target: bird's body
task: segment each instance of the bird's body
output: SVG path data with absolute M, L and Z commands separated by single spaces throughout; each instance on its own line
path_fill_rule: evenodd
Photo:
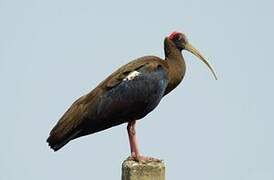
M 98 132 L 123 123 L 130 122 L 141 119 L 144 117 L 156 107 L 164 96 L 174 89 L 182 80 L 184 76 L 186 67 L 181 51 L 170 38 L 166 38 L 164 42 L 165 52 L 165 60 L 154 56 L 146 56 L 135 60 L 123 66 L 113 73 L 98 85 L 94 90 L 75 101 L 63 116 L 52 130 L 47 141 L 52 149 L 58 150 L 71 140 L 79 137 Z

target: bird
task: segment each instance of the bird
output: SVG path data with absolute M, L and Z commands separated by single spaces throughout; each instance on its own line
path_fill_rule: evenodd
M 214 69 L 196 48 L 190 44 L 185 34 L 180 32 L 175 31 L 164 38 L 164 50 L 165 58 L 163 59 L 156 56 L 144 56 L 136 59 L 122 66 L 110 75 L 96 87 L 88 93 L 82 96 L 73 103 L 60 119 L 50 132 L 49 136 L 47 140 L 49 146 L 55 151 L 59 150 L 69 142 L 74 139 L 108 129 L 115 126 L 127 123 L 127 131 L 130 149 L 130 155 L 129 157 L 137 161 L 145 161 L 150 158 L 141 155 L 138 147 L 136 131 L 136 122 L 143 118 L 158 106 L 162 98 L 178 86 L 185 76 L 186 66 L 182 53 L 183 50 L 188 51 L 200 59 L 209 69 L 212 73 L 215 79 L 218 80 Z

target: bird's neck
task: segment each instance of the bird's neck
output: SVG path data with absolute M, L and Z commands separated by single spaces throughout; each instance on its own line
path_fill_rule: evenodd
M 166 94 L 173 90 L 182 80 L 185 74 L 186 67 L 184 59 L 180 50 L 178 49 L 177 48 L 173 42 L 167 38 L 166 38 L 164 42 L 165 59 L 169 69 L 169 81 L 168 86 L 165 93 Z

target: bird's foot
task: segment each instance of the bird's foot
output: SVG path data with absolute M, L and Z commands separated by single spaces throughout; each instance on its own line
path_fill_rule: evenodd
M 128 160 L 132 160 L 138 162 L 139 163 L 143 163 L 143 164 L 151 162 L 162 162 L 162 160 L 151 157 L 142 156 L 138 155 L 140 156 L 133 156 L 133 155 L 129 157 Z

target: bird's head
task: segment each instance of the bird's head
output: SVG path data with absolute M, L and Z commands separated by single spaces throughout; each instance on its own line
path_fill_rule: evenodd
M 174 32 L 170 34 L 168 38 L 173 42 L 178 50 L 183 51 L 181 50 L 186 50 L 190 52 L 200 59 L 200 60 L 204 62 L 213 74 L 216 80 L 217 80 L 217 76 L 212 67 L 202 55 L 202 54 L 189 43 L 188 40 L 184 34 L 179 32 Z

